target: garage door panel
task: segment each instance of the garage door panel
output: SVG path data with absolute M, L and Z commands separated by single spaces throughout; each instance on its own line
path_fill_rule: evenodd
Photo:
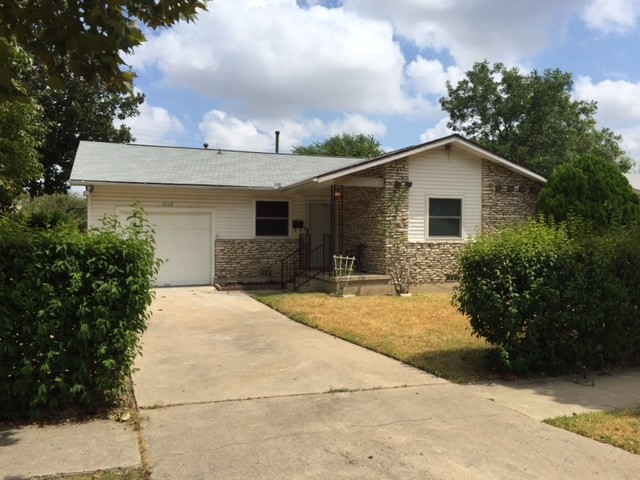
M 182 230 L 186 229 L 205 230 L 210 230 L 210 224 L 208 215 L 204 214 L 152 214 L 149 218 L 151 224 L 155 226 L 161 225 L 162 230 Z
M 195 230 L 188 230 L 183 232 L 173 231 L 169 234 L 162 231 L 163 235 L 156 235 L 156 244 L 161 245 L 165 248 L 172 249 L 187 249 L 210 248 L 210 235 L 209 231 Z
M 165 262 L 160 267 L 157 278 L 157 285 L 162 286 L 210 284 L 212 279 L 212 270 L 211 266 L 212 246 L 211 213 L 178 213 L 154 213 L 149 216 L 149 220 L 155 230 L 156 250 L 156 256 Z
M 181 269 L 175 269 L 169 279 L 164 283 L 159 275 L 157 283 L 158 286 L 171 286 L 190 285 L 207 284 L 211 281 L 203 282 L 194 281 L 194 279 L 203 278 L 208 278 L 209 274 L 209 267 L 202 267 L 199 269 L 189 267 L 189 270 Z
M 203 211 L 197 212 L 170 209 L 172 211 L 156 211 L 148 213 L 148 220 L 155 232 L 156 257 L 164 261 L 160 268 L 155 282 L 159 286 L 200 285 L 210 285 L 213 277 L 212 256 L 214 235 L 212 229 L 213 224 L 212 213 Z M 126 209 L 118 211 L 120 217 L 123 222 L 132 213 Z
M 178 264 L 183 265 L 191 265 L 196 266 L 203 263 L 209 265 L 209 260 L 210 250 L 207 248 L 166 248 L 158 249 L 156 246 L 156 256 L 167 263 L 171 261 L 174 265 Z

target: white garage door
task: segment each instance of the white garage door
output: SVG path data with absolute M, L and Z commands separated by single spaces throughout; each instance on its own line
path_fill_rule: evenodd
M 148 214 L 149 220 L 155 231 L 156 247 L 156 256 L 164 261 L 159 271 L 157 281 L 157 286 L 200 285 L 209 285 L 212 281 L 212 221 L 210 213 L 156 212 Z

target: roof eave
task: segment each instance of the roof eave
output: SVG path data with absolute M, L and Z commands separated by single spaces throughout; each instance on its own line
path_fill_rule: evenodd
M 79 187 L 98 186 L 138 187 L 141 186 L 151 186 L 169 188 L 192 188 L 205 189 L 228 190 L 241 190 L 264 191 L 283 191 L 287 188 L 278 187 L 256 186 L 215 185 L 183 184 L 162 183 L 144 182 L 131 182 L 105 181 L 70 179 L 70 185 Z

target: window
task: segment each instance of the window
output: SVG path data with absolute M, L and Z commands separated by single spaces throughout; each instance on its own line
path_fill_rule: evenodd
M 428 212 L 429 216 L 428 223 L 428 237 L 445 237 L 449 238 L 453 237 L 462 238 L 462 199 L 440 198 L 428 198 Z
M 289 202 L 285 201 L 256 201 L 255 234 L 258 236 L 289 237 Z

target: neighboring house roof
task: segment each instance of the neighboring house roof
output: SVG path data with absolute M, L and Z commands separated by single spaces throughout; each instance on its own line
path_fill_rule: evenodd
M 640 174 L 625 174 L 625 175 L 629 182 L 633 190 L 636 194 L 640 195 Z
M 81 141 L 78 149 L 70 178 L 71 184 L 77 186 L 108 183 L 171 185 L 240 188 L 273 189 L 303 182 L 324 173 L 362 162 L 363 158 L 330 157 L 234 151 L 213 149 L 199 149 L 176 147 L 166 147 Z
M 545 178 L 525 168 L 511 162 L 458 135 L 454 134 L 434 141 L 397 150 L 372 159 L 247 152 L 212 149 L 201 149 L 118 144 L 81 141 L 78 149 L 70 179 L 71 184 L 78 186 L 98 184 L 140 184 L 261 189 L 289 189 L 315 183 L 327 182 L 402 158 L 449 145 L 471 153 L 540 183 L 547 183 Z

